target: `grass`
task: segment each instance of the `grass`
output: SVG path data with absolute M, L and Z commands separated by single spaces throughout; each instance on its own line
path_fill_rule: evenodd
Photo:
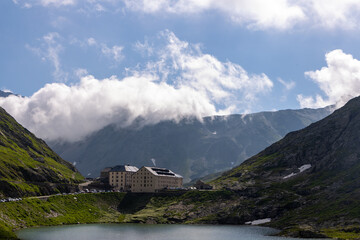
M 349 228 L 341 229 L 342 228 L 334 229 L 324 229 L 323 228 L 322 233 L 331 238 L 342 239 L 360 239 L 360 235 L 359 228 L 355 228 L 347 227 Z
M 14 202 L 0 203 L 0 238 L 9 238 L 10 236 L 14 237 L 13 231 L 25 227 L 45 226 L 66 224 L 89 223 L 112 222 L 122 222 L 121 220 L 122 214 L 117 211 L 117 207 L 125 196 L 125 193 L 103 193 L 101 194 L 84 194 L 60 196 L 52 196 L 45 200 L 33 198 L 28 198 L 18 202 Z
M 52 188 L 53 183 L 60 184 L 62 189 L 66 183 L 70 185 L 83 181 L 83 177 L 70 163 L 65 161 L 49 148 L 44 141 L 38 138 L 19 124 L 0 107 L 0 179 L 1 183 L 0 188 L 0 197 L 9 196 L 28 196 L 46 194 L 49 192 L 56 192 L 57 189 Z
M 45 226 L 56 225 L 86 223 L 186 223 L 191 224 L 214 223 L 220 223 L 222 218 L 237 216 L 238 211 L 255 208 L 252 201 L 243 200 L 239 209 L 234 205 L 226 210 L 228 205 L 224 208 L 218 208 L 221 202 L 232 204 L 237 202 L 237 194 L 227 190 L 219 191 L 191 191 L 181 194 L 171 193 L 143 194 L 111 193 L 67 195 L 53 196 L 47 199 L 27 198 L 22 201 L 14 202 L 0 203 L 0 239 L 9 239 L 16 238 L 14 231 L 25 227 Z M 307 220 L 324 222 L 342 214 L 340 207 L 320 203 L 291 214 L 273 222 L 270 226 L 281 228 L 285 226 L 290 227 L 282 233 L 290 235 L 303 232 L 313 232 L 334 238 L 349 239 L 359 238 L 360 228 L 357 226 L 315 230 L 307 224 Z M 354 210 L 347 215 L 359 214 L 358 202 L 353 202 Z M 343 199 L 339 199 L 336 204 L 340 204 Z M 315 212 L 317 218 L 313 217 Z

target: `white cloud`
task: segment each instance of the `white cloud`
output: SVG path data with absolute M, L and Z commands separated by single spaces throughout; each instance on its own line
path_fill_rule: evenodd
M 87 70 L 82 68 L 79 68 L 74 71 L 75 76 L 79 78 L 80 79 L 90 74 L 88 72 Z
M 306 72 L 305 75 L 312 79 L 316 83 L 323 92 L 325 98 L 320 95 L 314 96 L 316 97 L 299 95 L 297 98 L 301 107 L 309 107 L 313 108 L 318 107 L 323 107 L 329 105 L 336 104 L 336 107 L 341 107 L 349 100 L 359 95 L 360 93 L 360 61 L 356 59 L 355 60 L 351 54 L 345 54 L 342 50 L 338 49 L 330 52 L 325 55 L 327 66 L 322 68 L 319 70 Z
M 359 28 L 360 16 L 359 12 L 360 8 L 360 1 L 356 0 L 276 0 L 269 1 L 257 0 L 226 0 L 222 1 L 210 0 L 199 1 L 195 0 L 177 0 L 173 1 L 161 0 L 123 0 L 127 9 L 152 14 L 159 14 L 163 13 L 179 15 L 190 14 L 197 14 L 202 12 L 215 10 L 230 18 L 234 22 L 255 29 L 279 29 L 281 30 L 293 28 L 298 25 L 307 26 L 315 26 L 328 29 L 339 28 L 348 29 Z
M 93 47 L 97 49 L 101 52 L 101 54 L 117 63 L 121 62 L 124 58 L 124 56 L 122 52 L 124 48 L 123 46 L 118 45 L 114 45 L 109 47 L 107 44 L 99 42 L 98 42 L 95 38 L 91 37 L 83 41 L 75 38 L 71 39 L 70 44 L 79 45 L 77 46 L 86 47 Z
M 40 2 L 43 6 L 47 6 L 52 5 L 58 7 L 63 6 L 74 5 L 76 2 L 76 0 L 40 0 Z
M 280 78 L 276 79 L 283 85 L 286 91 L 289 91 L 295 87 L 296 83 L 293 81 L 288 82 Z
M 305 16 L 303 11 L 299 6 L 290 3 L 286 0 L 275 0 L 271 1 L 255 0 L 227 0 L 223 1 L 207 0 L 203 1 L 189 0 L 179 0 L 175 1 L 159 0 L 123 0 L 127 8 L 134 11 L 141 11 L 147 13 L 156 13 L 165 12 L 171 14 L 195 14 L 216 9 L 225 15 L 230 17 L 231 20 L 239 24 L 244 24 L 251 28 L 261 29 L 268 28 L 285 29 L 291 27 L 298 22 L 304 20 Z
M 291 90 L 295 87 L 296 83 L 293 81 L 289 81 L 289 82 L 284 80 L 280 78 L 276 79 L 282 84 L 284 88 L 283 89 L 283 94 L 280 98 L 280 101 L 283 102 L 287 101 L 288 95 Z
M 137 41 L 134 45 L 134 49 L 139 52 L 143 55 L 145 55 L 149 56 L 154 54 L 154 46 L 153 46 L 149 43 L 147 39 L 146 38 L 144 42 L 141 42 Z
M 211 55 L 202 53 L 199 45 L 188 43 L 177 38 L 174 33 L 167 30 L 160 33 L 160 35 L 165 41 L 165 46 L 160 46 L 152 52 L 157 53 L 158 61 L 148 63 L 146 71 L 151 72 L 155 72 L 161 76 L 165 81 L 172 81 L 177 78 L 176 84 L 180 87 L 184 85 L 188 86 L 206 94 L 217 103 L 225 101 L 236 103 L 239 101 L 251 101 L 256 99 L 256 94 L 266 92 L 272 88 L 273 84 L 265 74 L 255 75 L 250 75 L 239 65 L 229 61 L 225 62 L 220 61 Z M 231 98 L 236 95 L 237 100 Z
M 109 48 L 106 44 L 101 44 L 101 52 L 106 56 L 113 59 L 116 62 L 120 62 L 124 57 L 122 53 L 123 47 L 121 46 L 115 45 Z
M 56 28 L 61 29 L 62 29 L 66 26 L 67 26 L 72 23 L 66 18 L 62 16 L 61 16 L 56 17 L 52 22 L 51 20 L 51 25 Z
M 50 140 L 59 139 L 71 141 L 79 140 L 111 123 L 115 123 L 121 126 L 127 126 L 140 119 L 143 124 L 152 124 L 164 120 L 179 120 L 183 118 L 195 117 L 199 119 L 205 116 L 217 114 L 226 114 L 243 109 L 248 109 L 256 99 L 256 96 L 271 90 L 273 84 L 265 74 L 253 75 L 249 74 L 240 66 L 231 62 L 222 62 L 208 54 L 204 54 L 198 46 L 179 40 L 172 32 L 166 31 L 161 34 L 164 42 L 164 46 L 157 46 L 156 54 L 157 61 L 149 62 L 146 66 L 131 70 L 125 78 L 112 77 L 101 80 L 87 74 L 86 69 L 79 69 L 74 73 L 82 77 L 80 82 L 69 86 L 62 83 L 55 83 L 46 85 L 30 97 L 12 97 L 0 99 L 0 104 L 21 123 L 40 137 Z
M 78 0 L 12 0 L 15 4 L 19 5 L 19 4 L 26 8 L 30 8 L 34 5 L 37 5 L 45 7 L 57 7 L 72 6 L 76 4 Z
M 94 5 L 94 10 L 99 12 L 103 12 L 106 11 L 106 8 L 100 4 L 98 3 Z
M 26 47 L 40 57 L 44 61 L 49 61 L 53 66 L 54 67 L 53 76 L 56 81 L 62 82 L 66 82 L 68 77 L 68 73 L 67 73 L 62 70 L 61 63 L 59 55 L 62 50 L 63 50 L 63 46 L 58 42 L 61 38 L 61 37 L 58 33 L 54 32 L 52 32 L 43 36 L 40 40 L 40 47 L 33 47 L 29 45 L 26 45 Z
M 126 0 L 13 0 L 14 4 L 22 6 L 37 6 L 62 8 L 72 8 L 79 12 L 87 14 L 100 14 L 106 12 L 118 13 L 125 9 L 130 11 L 143 12 L 147 14 L 170 15 L 185 16 L 194 15 L 198 15 L 205 12 L 216 11 L 226 18 L 237 24 L 245 26 L 249 28 L 258 30 L 271 29 L 285 30 L 299 27 L 308 29 L 313 27 L 329 29 L 352 29 L 360 27 L 360 0 L 273 0 L 269 1 L 261 0 L 224 0 L 220 1 L 212 0 Z
M 73 140 L 78 140 L 93 132 L 102 128 L 111 123 L 116 123 L 122 126 L 129 126 L 135 119 L 144 118 L 144 124 L 157 122 L 161 120 L 172 119 L 178 119 L 192 116 L 199 117 L 216 113 L 215 107 L 211 103 L 206 96 L 188 87 L 177 89 L 165 83 L 156 83 L 151 75 L 138 75 L 119 80 L 114 77 L 102 80 L 98 80 L 91 76 L 83 77 L 80 83 L 72 86 L 58 83 L 48 84 L 29 98 L 13 97 L 0 99 L 0 104 L 20 122 L 41 137 L 50 140 L 56 139 Z
M 303 0 L 299 3 L 303 5 L 302 7 L 306 13 L 309 18 L 318 26 L 330 29 L 338 28 L 349 29 L 359 28 L 360 12 L 360 1 L 356 0 L 315 0 L 309 1 Z
M 97 45 L 97 43 L 95 39 L 93 38 L 89 38 L 87 39 L 87 43 L 89 46 L 93 46 Z
M 28 8 L 32 8 L 32 5 L 30 3 L 26 3 L 25 2 L 24 7 L 30 9 Z

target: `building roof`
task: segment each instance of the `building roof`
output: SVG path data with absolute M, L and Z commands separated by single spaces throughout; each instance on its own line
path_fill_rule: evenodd
M 109 171 L 112 172 L 137 172 L 139 169 L 137 167 L 128 165 L 118 165 L 114 167 Z
M 112 170 L 112 167 L 108 167 L 104 168 L 101 172 L 108 172 Z
M 159 176 L 163 176 L 179 178 L 184 178 L 181 175 L 177 174 L 170 170 L 165 168 L 151 167 L 144 167 L 154 175 Z

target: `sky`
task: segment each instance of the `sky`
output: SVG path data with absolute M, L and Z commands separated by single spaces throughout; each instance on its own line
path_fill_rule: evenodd
M 78 141 L 109 124 L 115 123 L 125 128 L 140 119 L 145 124 L 153 124 L 163 120 L 176 120 L 194 117 L 200 119 L 205 116 L 305 108 L 319 108 L 334 104 L 338 107 L 360 94 L 360 0 L 225 0 L 221 1 L 205 0 L 1 0 L 0 8 L 0 89 L 21 95 L 0 99 L 0 105 L 26 127 L 46 140 Z

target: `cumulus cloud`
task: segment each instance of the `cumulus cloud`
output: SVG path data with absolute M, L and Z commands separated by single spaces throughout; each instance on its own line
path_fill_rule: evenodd
M 320 95 L 312 96 L 308 96 L 298 95 L 297 98 L 301 107 L 308 107 L 313 108 L 322 107 L 335 104 L 337 107 L 341 107 L 349 100 L 359 95 L 360 93 L 360 60 L 354 59 L 352 55 L 344 53 L 342 50 L 338 49 L 330 52 L 325 55 L 327 66 L 322 68 L 319 70 L 306 72 L 305 75 L 312 79 L 319 87 L 323 91 L 324 97 Z
M 157 55 L 158 61 L 148 63 L 145 71 L 149 72 L 153 72 L 159 75 L 162 80 L 181 88 L 184 85 L 192 88 L 209 96 L 214 101 L 218 103 L 226 101 L 234 103 L 239 103 L 239 101 L 245 101 L 249 103 L 256 98 L 256 94 L 266 92 L 272 88 L 273 83 L 265 74 L 253 75 L 249 74 L 239 65 L 229 61 L 225 62 L 220 61 L 212 55 L 202 53 L 200 46 L 197 44 L 191 44 L 179 39 L 170 31 L 167 30 L 160 33 L 160 37 L 165 40 L 165 45 L 155 49 L 151 46 L 151 51 Z M 143 45 L 148 47 L 148 44 Z M 234 95 L 237 95 L 235 100 Z
M 340 28 L 345 29 L 352 29 L 360 27 L 360 2 L 357 0 L 275 0 L 268 1 L 260 0 L 225 0 L 221 1 L 211 0 L 137 0 L 13 0 L 14 4 L 21 5 L 51 7 L 59 8 L 61 7 L 72 8 L 78 11 L 86 14 L 90 14 L 94 13 L 98 14 L 113 11 L 113 13 L 123 12 L 124 9 L 129 11 L 142 12 L 148 14 L 187 16 L 196 14 L 197 15 L 205 12 L 216 11 L 226 18 L 237 24 L 245 26 L 249 28 L 258 30 L 273 29 L 283 30 L 295 28 L 296 27 L 309 28 L 309 26 L 330 29 Z
M 170 85 L 156 83 L 152 76 L 141 75 L 129 77 L 120 80 L 115 77 L 99 80 L 90 75 L 82 78 L 79 84 L 69 86 L 59 83 L 48 84 L 30 97 L 16 97 L 0 98 L 0 104 L 20 122 L 33 131 L 39 136 L 49 140 L 60 139 L 74 141 L 79 140 L 94 131 L 98 130 L 111 123 L 116 123 L 123 127 L 130 125 L 135 119 L 143 118 L 144 124 L 153 123 L 166 119 L 175 119 L 192 116 L 199 117 L 217 112 L 214 107 L 205 96 L 193 89 L 187 88 L 176 89 Z
M 290 3 L 286 0 L 275 0 L 271 1 L 253 0 L 228 0 L 222 1 L 208 0 L 204 1 L 188 0 L 166 1 L 168 0 L 124 0 L 125 6 L 132 11 L 139 11 L 147 13 L 154 13 L 165 12 L 171 14 L 193 14 L 211 10 L 217 10 L 231 18 L 231 20 L 239 24 L 244 24 L 251 28 L 272 28 L 285 29 L 291 27 L 298 22 L 304 20 L 305 16 L 303 10 L 299 6 Z
M 248 74 L 240 65 L 230 62 L 221 62 L 213 56 L 203 53 L 198 45 L 194 45 L 179 39 L 171 31 L 164 31 L 159 35 L 163 38 L 164 46 L 157 46 L 155 61 L 150 61 L 145 65 L 129 71 L 125 78 L 112 77 L 100 80 L 88 74 L 85 69 L 79 69 L 74 73 L 82 77 L 79 83 L 68 85 L 61 83 L 48 84 L 29 97 L 12 96 L 7 98 L 0 98 L 0 104 L 21 123 L 39 136 L 48 140 L 60 139 L 70 141 L 77 141 L 113 122 L 121 127 L 129 126 L 135 122 L 143 124 L 153 124 L 163 120 L 173 120 L 177 121 L 184 118 L 196 118 L 200 119 L 205 116 L 217 114 L 226 114 L 248 108 L 256 100 L 256 96 L 271 90 L 273 83 L 265 74 Z
M 278 29 L 282 30 L 292 28 L 298 25 L 315 26 L 331 29 L 339 27 L 347 29 L 357 27 L 359 27 L 359 18 L 360 2 L 357 0 L 275 0 L 270 1 L 256 0 L 228 0 L 222 1 L 208 0 L 204 1 L 190 0 L 177 0 L 173 1 L 161 0 L 124 0 L 126 8 L 132 11 L 138 11 L 151 14 L 163 13 L 180 15 L 187 14 L 197 14 L 206 11 L 215 10 L 230 18 L 234 22 L 248 27 L 254 29 Z
M 53 66 L 54 67 L 53 76 L 56 81 L 62 82 L 66 82 L 68 77 L 68 73 L 62 70 L 61 63 L 59 55 L 62 50 L 63 52 L 63 46 L 58 42 L 61 40 L 61 36 L 56 32 L 52 32 L 43 36 L 40 40 L 40 46 L 38 47 L 34 47 L 27 44 L 26 47 L 40 57 L 44 61 L 49 61 Z
M 298 4 L 302 4 L 302 8 L 305 11 L 308 18 L 312 19 L 312 22 L 321 27 L 332 29 L 337 28 L 350 29 L 359 28 L 360 12 L 360 2 L 357 0 L 340 0 L 342 1 L 334 0 L 315 0 L 309 1 L 303 0 Z

